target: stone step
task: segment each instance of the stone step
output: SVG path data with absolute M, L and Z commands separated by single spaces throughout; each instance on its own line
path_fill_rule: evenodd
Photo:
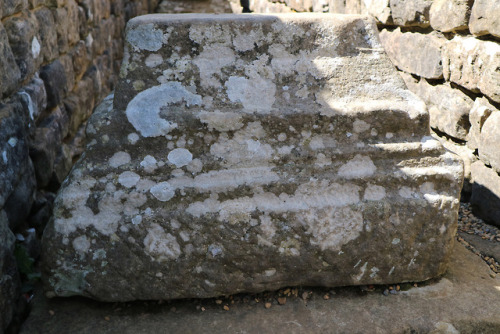
M 381 48 L 373 20 L 363 16 L 306 14 L 302 15 L 149 15 L 129 21 L 125 57 L 115 95 L 106 99 L 88 122 L 88 148 L 65 182 L 55 202 L 54 216 L 44 234 L 45 284 L 49 296 L 81 295 L 107 301 L 209 297 L 245 292 L 259 292 L 293 285 L 332 286 L 394 283 L 425 280 L 445 273 L 455 232 L 463 171 L 462 162 L 429 136 L 428 117 L 424 103 L 409 92 Z

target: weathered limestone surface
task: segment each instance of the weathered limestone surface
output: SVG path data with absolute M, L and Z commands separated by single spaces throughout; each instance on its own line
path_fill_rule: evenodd
M 430 8 L 434 0 L 414 0 L 410 1 L 406 0 L 390 0 L 390 6 L 394 23 L 400 26 L 419 26 L 424 27 L 429 26 L 429 14 Z
M 498 79 L 499 74 L 498 69 L 500 66 L 500 45 L 496 43 L 488 41 L 482 41 L 472 37 L 467 37 L 455 36 L 452 40 L 447 42 L 443 48 L 442 52 L 443 58 L 443 70 L 445 79 L 455 83 L 475 92 L 481 92 L 497 102 L 500 102 L 500 87 Z
M 475 0 L 434 0 L 430 9 L 430 24 L 432 28 L 443 32 L 447 32 L 463 30 L 468 28 L 469 19 L 472 5 Z
M 470 128 L 469 115 L 470 111 L 473 106 L 473 101 L 465 94 L 458 89 L 451 88 L 449 84 L 445 84 L 433 86 L 424 79 L 417 81 L 410 74 L 400 73 L 407 86 L 412 92 L 416 94 L 426 102 L 429 109 L 430 122 L 430 126 L 454 138 L 461 140 L 466 140 Z
M 496 109 L 485 121 L 483 126 L 481 132 L 478 148 L 479 156 L 481 160 L 488 164 L 498 173 L 500 173 L 500 112 Z
M 481 131 L 485 122 L 490 115 L 494 112 L 499 112 L 495 107 L 491 105 L 487 99 L 483 97 L 484 98 L 477 98 L 474 102 L 473 106 L 470 112 L 469 118 L 471 126 L 467 138 L 467 146 L 474 150 L 478 148 L 480 140 Z
M 469 26 L 470 31 L 475 35 L 483 35 L 490 34 L 495 36 L 500 37 L 500 2 L 496 1 L 484 0 L 475 0 L 472 9 Z
M 395 31 L 382 30 L 380 34 L 380 38 L 384 48 L 394 65 L 406 72 L 415 74 L 422 77 L 432 79 L 438 79 L 443 77 L 443 71 L 441 51 L 442 46 L 446 43 L 446 39 L 442 36 L 436 33 L 429 35 L 425 35 L 418 33 L 402 33 L 398 27 Z
M 456 227 L 459 192 L 463 175 L 462 163 L 429 135 L 428 118 L 424 103 L 408 91 L 380 46 L 374 21 L 365 16 L 307 15 L 151 15 L 130 20 L 127 31 L 127 47 L 116 92 L 96 110 L 87 127 L 89 143 L 86 151 L 65 182 L 55 202 L 54 216 L 44 233 L 45 285 L 49 296 L 82 295 L 106 301 L 200 297 L 268 290 L 291 285 L 337 286 L 423 280 L 444 273 Z

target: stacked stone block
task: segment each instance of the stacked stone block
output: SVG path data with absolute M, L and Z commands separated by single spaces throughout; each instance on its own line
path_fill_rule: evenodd
M 123 32 L 128 19 L 137 15 L 154 12 L 159 0 L 1 0 L 0 6 L 0 242 L 0 333 L 6 328 L 14 314 L 13 306 L 19 295 L 19 277 L 13 257 L 14 243 L 14 233 L 22 233 L 31 226 L 40 235 L 49 216 L 55 192 L 82 151 L 85 139 L 84 126 L 94 107 L 113 88 L 123 53 Z M 37 257 L 36 251 L 29 256 Z
M 371 15 L 377 20 L 382 43 L 394 64 L 399 70 L 409 89 L 421 97 L 427 104 L 430 115 L 430 126 L 449 149 L 461 155 L 466 165 L 466 178 L 462 195 L 464 200 L 470 199 L 476 214 L 491 223 L 500 226 L 500 139 L 498 134 L 500 129 L 500 2 L 493 0 L 418 0 L 411 1 L 397 0 L 316 0 L 288 1 L 250 0 L 251 9 L 256 12 L 313 11 Z

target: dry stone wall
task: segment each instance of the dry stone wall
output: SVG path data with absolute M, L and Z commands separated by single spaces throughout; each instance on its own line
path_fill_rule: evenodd
M 0 267 L 0 333 L 9 324 L 14 312 L 13 306 L 19 295 L 19 279 L 13 255 L 15 238 L 14 233 L 26 234 L 26 229 L 31 228 L 31 233 L 40 234 L 49 217 L 55 192 L 82 151 L 84 140 L 84 126 L 94 107 L 113 87 L 123 53 L 123 32 L 128 18 L 155 11 L 159 0 L 1 0 L 0 5 Z M 37 248 L 27 244 L 31 257 L 37 257 Z
M 500 226 L 500 39 L 500 2 L 495 0 L 416 0 L 412 1 L 396 0 L 250 0 L 250 9 L 255 12 L 285 12 L 289 11 L 304 12 L 310 11 L 352 14 L 369 14 L 377 20 L 382 43 L 393 63 L 399 70 L 409 89 L 421 97 L 427 104 L 430 115 L 430 126 L 449 149 L 461 155 L 466 165 L 466 179 L 462 195 L 464 200 L 470 200 L 477 215 L 491 223 Z M 231 0 L 234 10 L 240 10 L 237 0 Z

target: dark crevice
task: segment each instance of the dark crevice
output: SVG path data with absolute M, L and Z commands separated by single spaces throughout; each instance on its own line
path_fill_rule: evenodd
M 443 132 L 436 128 L 432 127 L 431 126 L 431 131 L 432 131 L 437 135 L 442 138 L 446 138 L 445 139 L 454 143 L 461 146 L 465 146 L 466 145 L 466 141 L 455 138 Z

